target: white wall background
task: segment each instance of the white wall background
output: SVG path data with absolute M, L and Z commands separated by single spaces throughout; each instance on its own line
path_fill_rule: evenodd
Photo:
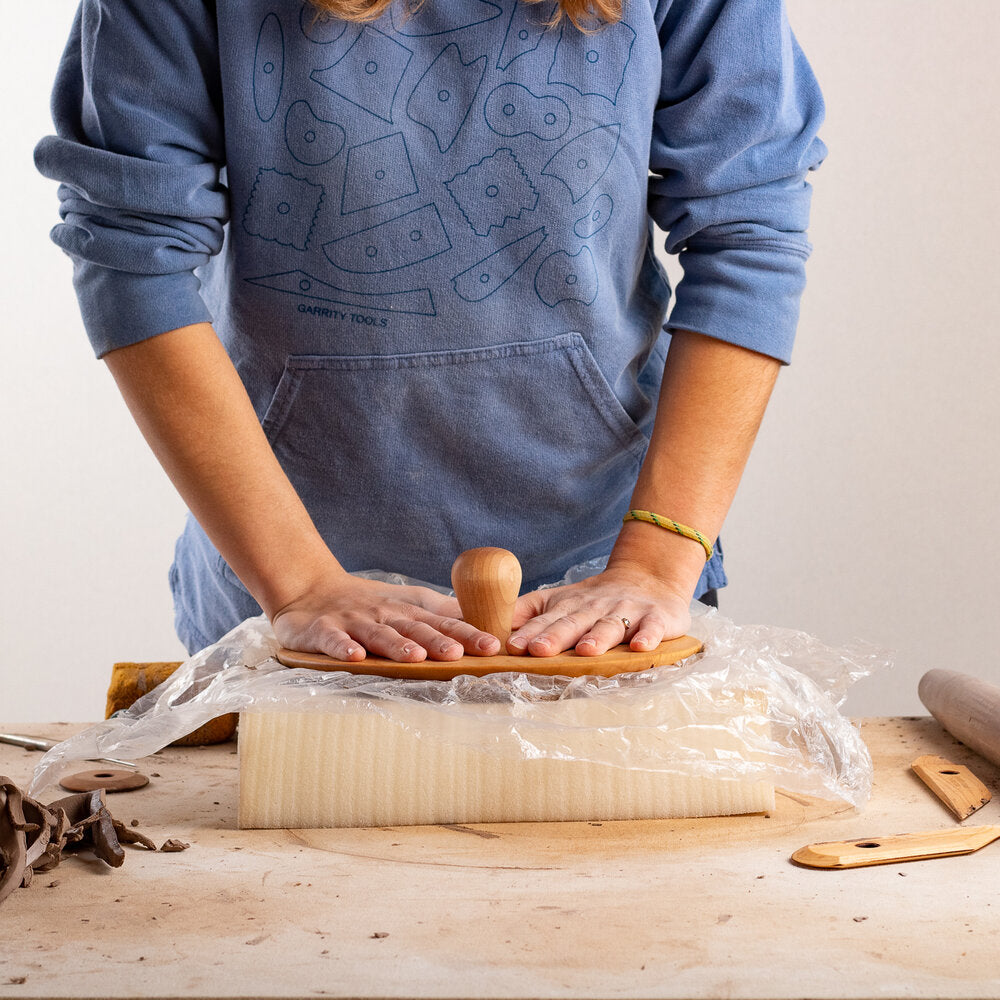
M 783 373 L 724 535 L 731 585 L 723 595 L 724 612 L 738 621 L 760 621 L 798 628 L 834 642 L 859 636 L 896 650 L 896 668 L 859 684 L 847 705 L 854 715 L 921 713 L 915 686 L 924 669 L 941 665 L 1000 681 L 1000 551 L 997 429 L 1000 419 L 997 277 L 1000 189 L 996 174 L 1000 140 L 1000 5 L 994 0 L 788 0 L 792 25 L 823 86 L 828 106 L 826 164 L 814 175 L 813 254 L 793 365 Z M 6 95 L 5 154 L 0 160 L 6 238 L 0 244 L 4 362 L 0 382 L 3 475 L 0 479 L 0 626 L 0 721 L 93 720 L 101 716 L 112 661 L 181 658 L 165 576 L 184 510 L 135 428 L 102 364 L 94 361 L 77 315 L 68 262 L 47 240 L 57 216 L 54 185 L 34 174 L 30 153 L 35 141 L 49 130 L 48 93 L 76 0 L 46 0 L 42 31 L 37 5 L 7 3 L 0 47 L 0 75 Z

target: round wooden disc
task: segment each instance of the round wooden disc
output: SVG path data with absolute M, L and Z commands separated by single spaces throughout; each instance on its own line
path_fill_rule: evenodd
M 132 790 L 149 785 L 149 778 L 143 774 L 122 769 L 101 769 L 92 771 L 78 772 L 61 779 L 59 783 L 65 790 L 78 792 L 104 789 L 107 793 Z
M 552 676 L 597 676 L 608 677 L 623 673 L 636 672 L 659 666 L 673 664 L 703 650 L 703 644 L 697 639 L 687 635 L 665 641 L 652 651 L 634 652 L 625 645 L 620 645 L 597 657 L 581 656 L 571 651 L 548 657 L 506 655 L 486 656 L 464 656 L 457 660 L 445 661 L 426 660 L 415 663 L 403 663 L 371 655 L 360 661 L 340 661 L 324 655 L 280 648 L 276 654 L 278 661 L 286 666 L 328 671 L 347 671 L 351 673 L 410 679 L 450 680 L 460 675 L 482 676 L 502 672 L 516 672 Z

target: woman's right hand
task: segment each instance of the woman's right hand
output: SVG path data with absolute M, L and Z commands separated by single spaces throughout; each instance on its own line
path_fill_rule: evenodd
M 299 597 L 269 615 L 276 637 L 287 648 L 299 651 L 323 653 L 339 660 L 356 661 L 364 659 L 367 652 L 401 662 L 418 662 L 424 660 L 455 660 L 465 654 L 485 656 L 500 653 L 500 640 L 462 620 L 458 601 L 426 587 L 396 585 L 355 577 L 338 568 Z
M 270 618 L 279 641 L 292 650 L 324 653 L 343 660 L 362 660 L 368 652 L 402 662 L 457 659 L 464 654 L 489 655 L 499 652 L 500 640 L 462 621 L 458 601 L 423 586 L 394 586 L 349 575 L 330 552 L 273 453 L 236 369 L 209 324 L 202 323 L 177 329 L 107 353 L 105 359 L 139 427 L 188 506 L 224 558 Z

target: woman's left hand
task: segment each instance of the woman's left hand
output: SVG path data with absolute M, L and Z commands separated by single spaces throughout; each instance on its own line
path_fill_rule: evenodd
M 597 656 L 626 641 L 633 651 L 651 651 L 663 640 L 683 635 L 690 626 L 690 596 L 643 570 L 633 566 L 610 568 L 583 581 L 521 596 L 515 606 L 512 634 L 507 644 L 508 652 L 520 655 L 551 656 L 572 648 L 580 655 Z

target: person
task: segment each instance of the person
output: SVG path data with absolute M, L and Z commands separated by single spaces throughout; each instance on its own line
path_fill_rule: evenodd
M 82 0 L 59 68 L 53 98 L 54 133 L 36 146 L 37 168 L 59 182 L 60 214 L 52 239 L 71 257 L 83 319 L 96 355 L 105 360 L 139 426 L 190 509 L 170 573 L 178 634 L 192 652 L 263 609 L 283 645 L 352 661 L 371 653 L 406 661 L 498 652 L 499 640 L 462 621 L 456 600 L 426 586 L 392 586 L 356 574 L 375 567 L 446 587 L 452 560 L 464 548 L 497 544 L 519 555 L 526 579 L 507 650 L 545 656 L 569 649 L 595 656 L 623 641 L 642 651 L 690 626 L 690 601 L 726 584 L 718 538 L 779 369 L 789 361 L 804 280 L 811 172 L 824 160 L 822 95 L 778 0 L 469 0 L 427 0 L 415 8 L 374 0 Z M 675 299 L 654 251 L 654 221 L 684 268 Z M 606 569 L 573 585 L 537 590 L 578 563 L 607 556 Z

